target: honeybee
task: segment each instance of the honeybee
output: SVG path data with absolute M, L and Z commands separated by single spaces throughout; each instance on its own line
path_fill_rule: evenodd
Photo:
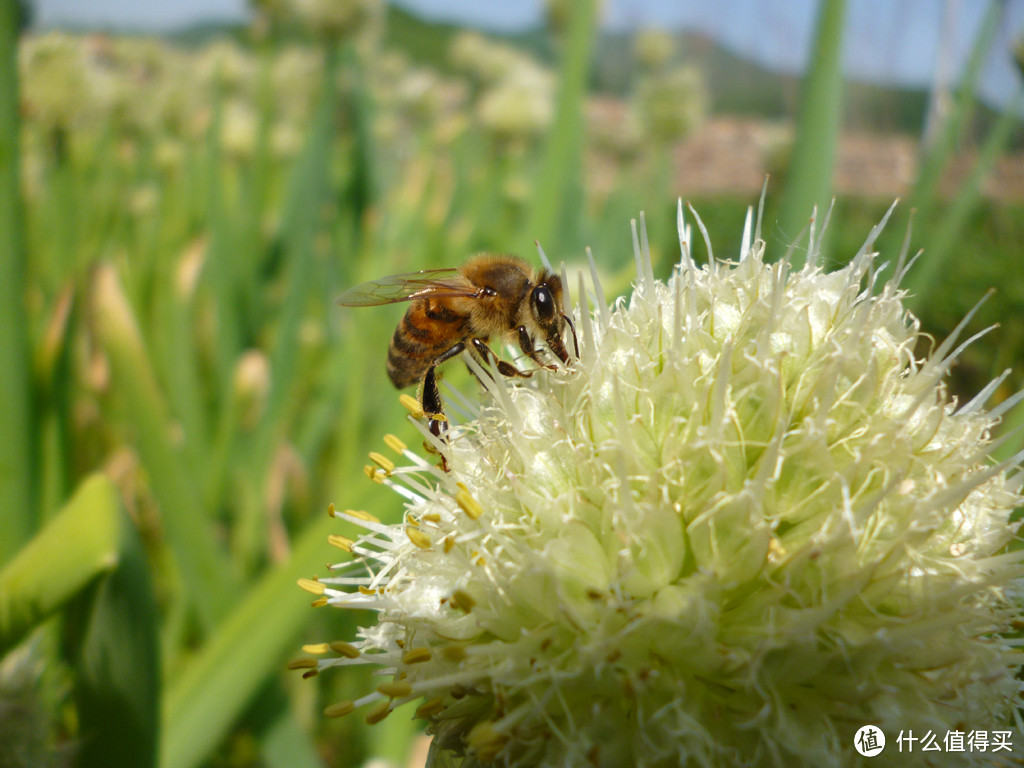
M 420 403 L 432 434 L 439 438 L 447 423 L 437 385 L 436 367 L 468 349 L 486 366 L 493 361 L 499 373 L 511 377 L 530 377 L 532 370 L 522 370 L 502 359 L 487 345 L 492 336 L 516 345 L 538 366 L 550 369 L 557 367 L 542 361 L 535 340 L 539 339 L 566 365 L 570 359 L 561 336 L 567 325 L 571 330 L 577 357 L 576 331 L 569 316 L 563 311 L 561 278 L 545 269 L 534 270 L 526 261 L 511 255 L 478 254 L 459 268 L 443 268 L 389 276 L 354 287 L 338 297 L 337 304 L 354 307 L 380 305 L 406 301 L 411 303 L 394 332 L 388 348 L 387 372 L 396 389 L 420 384 Z

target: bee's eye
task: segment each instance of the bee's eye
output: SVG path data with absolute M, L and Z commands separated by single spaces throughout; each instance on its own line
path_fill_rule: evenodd
M 532 295 L 533 303 L 538 319 L 542 324 L 547 324 L 551 322 L 555 316 L 556 310 L 554 299 L 549 288 L 545 285 L 539 285 L 534 290 Z

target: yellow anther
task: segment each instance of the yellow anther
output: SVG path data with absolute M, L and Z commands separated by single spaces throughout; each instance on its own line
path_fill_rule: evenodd
M 328 515 L 333 518 L 336 514 L 336 509 L 334 503 L 330 503 L 328 507 Z
M 340 535 L 332 534 L 328 536 L 328 541 L 330 544 L 343 550 L 351 553 L 354 542 L 350 539 Z
M 337 641 L 329 644 L 331 650 L 348 658 L 357 658 L 360 654 L 359 649 L 348 643 Z
M 302 650 L 307 653 L 322 655 L 326 653 L 331 649 L 328 643 L 317 643 L 315 644 L 302 645 Z
M 432 657 L 432 653 L 429 647 L 418 647 L 406 652 L 402 657 L 402 663 L 408 665 L 429 661 Z
M 318 598 L 311 603 L 311 607 L 317 608 L 325 606 L 329 604 L 329 599 L 325 596 Z
M 361 585 L 357 588 L 360 594 L 368 596 L 374 596 L 379 594 L 379 590 L 370 588 Z
M 318 675 L 319 673 L 319 669 L 310 669 L 305 671 L 302 675 L 302 679 L 309 679 Z
M 432 542 L 429 536 L 416 528 L 407 527 L 405 530 L 406 535 L 415 546 L 422 549 L 430 549 Z
M 368 455 L 370 459 L 389 475 L 393 472 L 396 466 L 394 462 L 379 452 L 370 452 Z
M 415 528 L 419 528 L 420 523 L 409 514 L 407 513 L 405 516 L 405 524 Z
M 383 479 L 387 474 L 378 468 L 371 465 L 364 465 L 363 470 L 365 475 L 372 481 L 379 483 L 383 483 Z
M 326 589 L 325 585 L 317 580 L 305 578 L 300 578 L 297 583 L 303 589 L 315 595 L 323 595 Z
M 464 660 L 467 656 L 466 650 L 466 646 L 462 644 L 453 643 L 448 645 L 443 646 L 441 650 L 442 656 L 447 660 L 456 662 Z
M 483 514 L 483 509 L 479 502 L 463 487 L 456 493 L 455 500 L 458 505 L 471 519 L 476 520 Z
M 386 682 L 377 686 L 376 690 L 386 696 L 393 698 L 404 698 L 410 696 L 412 692 L 412 687 L 408 682 L 402 681 L 397 681 L 393 682 Z
M 439 523 L 442 519 L 440 513 L 431 512 L 421 515 L 421 521 L 426 522 L 435 523 Z
M 428 719 L 439 713 L 445 709 L 445 705 L 443 699 L 439 698 L 433 698 L 418 707 L 415 711 L 415 716 L 424 719 Z
M 287 669 L 292 670 L 317 668 L 318 664 L 318 659 L 306 657 L 305 658 L 301 658 L 290 661 L 287 665 Z
M 380 519 L 367 512 L 361 510 L 345 509 L 345 515 L 369 522 L 380 523 Z
M 443 542 L 443 549 L 446 554 L 450 552 L 454 546 L 455 542 L 454 535 L 448 534 L 450 535 L 446 536 Z
M 424 413 L 419 401 L 407 394 L 404 393 L 399 396 L 399 403 L 408 410 L 413 416 L 413 417 L 418 419 L 423 417 Z
M 354 711 L 355 707 L 354 703 L 351 701 L 342 701 L 329 706 L 324 709 L 324 715 L 329 718 L 342 717 Z
M 492 722 L 484 721 L 474 726 L 466 739 L 470 752 L 476 755 L 481 762 L 488 763 L 493 762 L 509 739 L 508 735 L 495 729 Z
M 469 613 L 475 605 L 476 603 L 472 596 L 463 590 L 456 589 L 453 593 L 451 597 L 452 602 L 464 612 Z
M 384 442 L 390 449 L 399 454 L 403 454 L 407 449 L 406 444 L 393 434 L 388 433 L 384 437 Z
M 377 704 L 365 718 L 365 722 L 370 725 L 373 725 L 378 723 L 385 719 L 390 713 L 390 700 L 383 700 Z

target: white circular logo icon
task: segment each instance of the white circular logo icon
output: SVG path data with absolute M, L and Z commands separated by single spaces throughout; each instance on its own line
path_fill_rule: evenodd
M 865 725 L 858 729 L 854 737 L 854 745 L 857 752 L 863 756 L 870 757 L 874 757 L 881 753 L 885 745 L 885 736 L 881 729 L 873 725 Z

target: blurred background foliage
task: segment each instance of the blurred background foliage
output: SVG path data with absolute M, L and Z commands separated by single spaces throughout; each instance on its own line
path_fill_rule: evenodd
M 332 298 L 354 283 L 396 272 L 455 265 L 479 249 L 531 255 L 538 239 L 551 259 L 576 268 L 590 245 L 611 296 L 627 290 L 632 261 L 629 220 L 646 210 L 654 262 L 664 278 L 678 257 L 674 209 L 677 195 L 694 202 L 721 259 L 737 256 L 744 215 L 770 171 L 765 221 L 769 257 L 798 242 L 813 205 L 837 195 L 826 252 L 834 266 L 852 255 L 898 193 L 906 198 L 881 242 L 886 259 L 896 259 L 911 208 L 917 208 L 912 242 L 927 251 L 910 279 L 911 303 L 927 330 L 943 337 L 991 285 L 999 288 L 970 326 L 1003 325 L 967 350 L 950 386 L 971 394 L 1008 367 L 1018 367 L 995 394 L 998 401 L 1020 388 L 1024 347 L 1024 282 L 1019 278 L 1024 206 L 1020 95 L 1002 112 L 976 99 L 977 70 L 986 56 L 1013 54 L 992 44 L 1006 8 L 992 1 L 967 65 L 954 81 L 927 141 L 920 140 L 931 93 L 843 82 L 840 51 L 846 11 L 842 0 L 821 2 L 807 78 L 772 73 L 703 37 L 657 29 L 603 31 L 596 0 L 550 2 L 544 27 L 503 37 L 424 20 L 379 0 L 253 0 L 247 25 L 197 27 L 165 37 L 26 29 L 31 5 L 0 0 L 0 435 L 0 766 L 344 766 L 416 763 L 418 724 L 402 709 L 371 729 L 358 716 L 327 721 L 323 706 L 373 687 L 357 670 L 305 682 L 283 668 L 302 643 L 346 639 L 356 632 L 347 612 L 313 611 L 294 582 L 341 558 L 325 543 L 328 533 L 342 533 L 324 513 L 329 502 L 398 520 L 400 501 L 364 476 L 365 455 L 390 431 L 418 445 L 384 373 L 385 347 L 401 309 L 340 310 Z

